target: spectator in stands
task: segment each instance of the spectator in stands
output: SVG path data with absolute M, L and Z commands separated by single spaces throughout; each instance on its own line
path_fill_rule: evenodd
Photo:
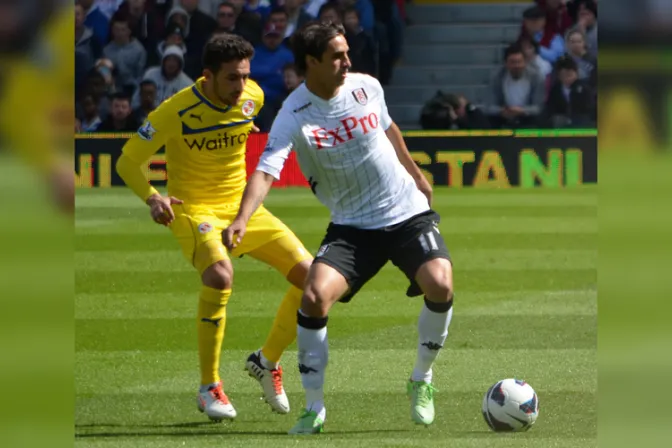
M 214 18 L 204 13 L 198 9 L 198 0 L 179 0 L 180 5 L 189 16 L 187 31 L 185 35 L 185 42 L 187 49 L 187 54 L 182 56 L 185 58 L 184 71 L 190 78 L 195 79 L 202 75 L 202 64 L 201 59 L 203 49 L 208 40 L 217 27 L 217 23 Z M 171 11 L 175 10 L 175 6 Z
M 187 53 L 184 35 L 185 31 L 179 25 L 171 24 L 167 30 L 166 33 L 165 39 L 159 43 L 153 53 L 153 55 L 148 64 L 150 66 L 159 65 L 162 60 L 165 49 L 169 46 L 178 46 L 182 51 L 183 55 Z
M 352 66 L 351 71 L 355 72 L 366 73 L 376 77 L 378 73 L 377 67 L 378 57 L 376 44 L 372 36 L 363 30 L 360 24 L 358 11 L 354 7 L 350 7 L 344 11 L 344 24 L 346 31 L 346 38 L 350 49 L 349 54 Z
M 578 73 L 579 79 L 585 81 L 595 89 L 597 86 L 597 61 L 588 54 L 586 37 L 582 29 L 576 27 L 568 30 L 566 37 L 566 44 L 567 54 L 576 62 L 578 69 Z
M 146 79 L 140 83 L 139 90 L 139 106 L 133 110 L 134 117 L 137 122 L 142 123 L 146 120 L 147 116 L 156 108 L 157 99 L 157 87 L 154 81 Z
M 86 27 L 90 28 L 98 39 L 101 45 L 105 45 L 108 41 L 109 32 L 110 26 L 108 17 L 102 12 L 97 5 L 94 5 L 94 0 L 77 0 L 76 3 L 80 5 L 83 9 L 85 17 L 84 23 Z
M 206 14 L 216 19 L 219 11 L 219 7 L 223 0 L 199 0 L 198 5 L 199 10 Z
M 87 71 L 92 68 L 96 60 L 100 58 L 102 54 L 102 46 L 98 38 L 94 35 L 93 30 L 85 25 L 84 21 L 85 19 L 83 6 L 78 1 L 75 5 L 75 51 L 79 53 L 87 61 L 84 68 Z
M 254 13 L 245 10 L 246 0 L 228 0 L 228 3 L 233 6 L 235 13 L 235 29 L 239 35 L 243 37 L 255 46 L 259 45 L 260 43 L 262 31 L 262 22 L 258 15 Z
M 557 34 L 561 36 L 564 36 L 567 30 L 572 27 L 574 22 L 565 4 L 565 0 L 536 0 L 537 5 L 545 12 L 546 21 L 545 26 L 546 31 L 551 35 Z
M 270 103 L 282 97 L 286 92 L 283 77 L 283 67 L 289 63 L 293 63 L 293 54 L 287 47 L 282 44 L 284 37 L 284 30 L 279 30 L 274 24 L 269 22 L 265 28 L 261 44 L 255 48 L 255 55 L 251 62 L 251 76 L 261 87 L 265 93 L 266 103 Z
M 140 125 L 133 117 L 130 102 L 130 97 L 125 93 L 120 92 L 113 95 L 111 105 L 111 112 L 109 117 L 101 123 L 96 132 L 136 132 Z
M 596 123 L 596 112 L 594 92 L 588 84 L 579 78 L 577 62 L 570 56 L 564 56 L 558 59 L 555 69 L 558 78 L 550 92 L 545 111 L 546 118 L 550 121 L 551 126 L 555 128 L 576 127 L 594 127 Z
M 266 101 L 255 122 L 255 125 L 259 128 L 261 132 L 269 132 L 271 128 L 272 124 L 284 101 L 290 93 L 300 85 L 304 80 L 303 76 L 299 75 L 295 66 L 292 62 L 283 66 L 283 78 L 285 89 L 284 93 L 271 102 Z
M 118 11 L 124 0 L 95 0 L 95 4 L 104 15 L 109 19 L 113 17 L 114 13 Z
M 239 35 L 245 39 L 253 45 L 258 45 L 260 41 L 260 33 L 258 29 L 253 27 L 245 27 L 244 21 L 238 20 L 240 14 L 234 5 L 229 2 L 224 2 L 220 4 L 217 14 L 217 28 L 216 33 L 227 33 Z
M 327 2 L 320 8 L 318 16 L 318 20 L 322 22 L 329 22 L 337 24 L 342 24 L 343 22 L 340 6 L 335 2 Z
M 533 126 L 537 125 L 539 115 L 542 111 L 545 98 L 545 87 L 544 78 L 536 69 L 527 66 L 522 48 L 519 44 L 514 44 L 505 49 L 505 65 L 496 75 L 492 82 L 491 88 L 492 96 L 487 110 L 491 123 L 497 128 L 516 128 Z
M 80 132 L 95 132 L 102 122 L 99 113 L 99 101 L 92 93 L 88 93 L 83 96 L 81 101 L 80 128 Z
M 528 37 L 522 37 L 518 42 L 522 49 L 525 57 L 526 63 L 538 71 L 545 79 L 553 72 L 553 66 L 549 62 L 542 58 L 539 52 L 539 44 L 535 41 Z
M 450 106 L 450 114 L 452 121 L 451 129 L 458 130 L 482 130 L 490 128 L 490 124 L 488 119 L 482 110 L 474 105 L 463 95 L 448 94 L 447 99 Z
M 272 9 L 272 2 L 269 0 L 247 0 L 247 3 L 245 7 L 245 10 L 256 15 L 261 21 L 266 21 Z
M 129 22 L 132 34 L 132 36 L 142 43 L 150 59 L 152 59 L 158 43 L 165 31 L 165 26 L 163 18 L 156 9 L 151 6 L 147 0 L 126 0 L 120 6 L 118 10 L 113 17 L 118 15 L 126 18 Z
M 285 33 L 285 38 L 289 38 L 297 29 L 301 29 L 302 27 L 313 19 L 302 7 L 306 0 L 285 0 L 284 5 L 285 10 L 288 16 L 288 22 Z
M 268 14 L 268 18 L 267 22 L 275 26 L 279 31 L 283 33 L 283 38 L 284 38 L 289 21 L 289 17 L 284 7 L 276 7 Z
M 108 59 L 100 59 L 87 75 L 83 90 L 84 92 L 92 95 L 96 104 L 98 105 L 98 113 L 101 119 L 105 120 L 109 114 L 110 108 L 109 96 L 115 92 L 113 72 L 113 64 Z M 83 114 L 79 113 L 76 115 L 80 116 Z
M 112 24 L 112 40 L 103 50 L 104 56 L 114 64 L 116 75 L 116 87 L 117 91 L 127 90 L 130 96 L 136 90 L 146 66 L 147 55 L 145 50 L 138 40 L 131 36 L 131 31 L 128 20 L 123 17 L 118 16 L 114 16 Z
M 155 102 L 155 107 L 181 90 L 189 86 L 194 82 L 188 75 L 183 72 L 184 60 L 182 50 L 177 46 L 167 46 L 164 52 L 161 65 L 149 68 L 145 73 L 142 80 L 148 80 L 154 82 L 157 88 L 157 92 Z M 133 106 L 136 107 L 140 106 L 140 95 L 138 90 L 133 99 Z
M 375 31 L 373 34 L 378 44 L 379 62 L 378 66 L 379 70 L 379 74 L 378 78 L 382 85 L 386 85 L 390 83 L 392 77 L 393 69 L 400 57 L 403 44 L 403 29 L 404 25 L 399 14 L 398 8 L 395 2 L 388 0 L 372 0 L 373 7 L 375 14 Z M 360 17 L 363 29 L 368 30 L 364 23 L 364 19 L 360 12 Z
M 576 23 L 579 28 L 583 30 L 586 36 L 587 49 L 590 57 L 596 59 L 598 54 L 598 37 L 597 14 L 597 2 L 594 0 L 578 0 L 576 3 L 577 14 L 576 12 Z
M 525 10 L 523 14 L 523 29 L 521 37 L 528 37 L 540 44 L 540 53 L 543 58 L 552 64 L 561 56 L 564 54 L 564 38 L 559 34 L 555 33 L 546 27 L 546 16 L 544 11 L 536 5 Z

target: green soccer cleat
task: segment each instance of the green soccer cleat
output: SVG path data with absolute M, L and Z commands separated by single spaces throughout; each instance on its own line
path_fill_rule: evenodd
M 411 403 L 411 417 L 414 422 L 418 424 L 430 425 L 434 421 L 435 415 L 433 396 L 435 389 L 431 383 L 427 383 L 423 381 L 411 381 L 410 379 L 407 385 L 407 390 Z
M 293 428 L 289 430 L 288 434 L 292 435 L 313 434 L 318 434 L 323 432 L 324 421 L 320 418 L 318 416 L 317 412 L 304 409 L 302 414 L 297 423 Z

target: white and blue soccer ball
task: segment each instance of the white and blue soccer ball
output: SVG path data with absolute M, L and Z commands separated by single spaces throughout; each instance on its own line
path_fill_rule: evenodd
M 498 382 L 489 388 L 483 400 L 482 411 L 485 421 L 494 432 L 516 432 L 529 430 L 536 420 L 539 414 L 539 401 L 536 393 L 532 387 L 524 381 L 515 379 L 505 379 Z

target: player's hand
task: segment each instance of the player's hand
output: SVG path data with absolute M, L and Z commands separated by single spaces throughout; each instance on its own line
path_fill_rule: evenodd
M 223 243 L 228 250 L 232 250 L 240 244 L 246 232 L 246 224 L 243 219 L 236 218 L 222 233 Z
M 431 185 L 427 179 L 423 174 L 420 178 L 416 179 L 416 184 L 419 190 L 427 197 L 430 208 L 432 204 L 433 190 Z
M 150 213 L 153 220 L 157 223 L 166 226 L 170 225 L 175 220 L 175 215 L 172 209 L 171 205 L 176 204 L 182 204 L 183 201 L 174 197 L 166 197 L 156 194 L 148 198 L 146 202 L 150 207 Z
M 256 133 L 260 132 L 260 129 L 254 124 L 252 124 L 251 132 Z

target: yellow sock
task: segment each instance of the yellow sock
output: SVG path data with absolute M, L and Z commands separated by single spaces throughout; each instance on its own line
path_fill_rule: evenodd
M 201 375 L 201 385 L 207 385 L 220 381 L 219 372 L 219 365 L 221 348 L 224 337 L 226 321 L 226 305 L 231 294 L 231 290 L 217 290 L 206 286 L 202 286 L 198 309 L 198 344 Z
M 291 285 L 280 305 L 275 317 L 272 328 L 262 349 L 263 356 L 270 361 L 275 363 L 279 362 L 282 354 L 291 343 L 296 339 L 297 333 L 297 313 L 300 307 L 303 291 Z

